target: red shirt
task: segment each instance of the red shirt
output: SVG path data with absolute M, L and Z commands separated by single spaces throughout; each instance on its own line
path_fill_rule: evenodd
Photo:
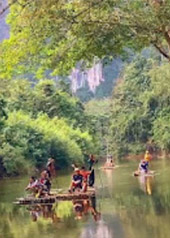
M 88 178 L 88 176 L 92 173 L 89 171 L 81 170 L 80 173 L 83 177 L 84 180 L 87 180 Z

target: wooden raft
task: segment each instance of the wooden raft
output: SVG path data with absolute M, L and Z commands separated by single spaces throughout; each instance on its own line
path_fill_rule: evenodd
M 27 205 L 44 204 L 52 204 L 58 201 L 66 201 L 75 200 L 80 199 L 78 200 L 90 199 L 94 197 L 95 197 L 95 189 L 88 191 L 85 193 L 72 193 L 54 194 L 50 195 L 47 197 L 38 198 L 32 197 L 21 198 L 15 199 L 17 200 L 13 203 L 20 205 Z
M 113 168 L 115 167 L 102 167 L 102 169 L 111 170 L 115 169 Z

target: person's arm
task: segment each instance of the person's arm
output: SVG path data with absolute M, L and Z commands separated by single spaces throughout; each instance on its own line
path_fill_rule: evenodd
M 73 182 L 76 184 L 78 184 L 82 182 L 82 179 L 81 178 L 75 181 Z
M 25 189 L 27 192 L 30 188 L 30 185 L 29 183 Z
M 27 191 L 33 187 L 31 187 L 32 185 L 33 184 L 29 183 L 25 189 Z
M 38 180 L 34 181 L 30 186 L 29 189 L 35 188 L 37 186 L 38 182 Z

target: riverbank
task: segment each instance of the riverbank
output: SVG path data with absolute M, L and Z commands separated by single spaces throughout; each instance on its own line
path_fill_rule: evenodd
M 3 166 L 2 161 L 0 164 L 0 179 L 7 178 L 11 178 L 20 177 L 24 175 L 31 176 L 39 176 L 43 168 L 38 169 L 34 167 L 30 168 L 27 172 L 17 173 L 11 175 L 6 173 L 5 169 Z M 141 154 L 130 154 L 119 160 L 115 160 L 117 164 L 121 163 L 120 164 L 133 161 L 133 162 L 142 160 L 144 157 L 144 153 L 139 153 Z M 152 161 L 157 160 L 161 160 L 165 159 L 166 160 L 170 159 L 170 154 L 165 152 L 166 151 L 159 151 L 159 153 L 153 153 L 153 157 Z M 57 173 L 62 174 L 63 174 L 66 172 L 71 173 L 72 171 L 71 165 L 64 168 L 62 168 L 58 166 L 56 166 L 56 169 Z M 103 165 L 105 163 L 106 159 L 106 157 L 99 157 L 101 158 L 97 158 L 99 164 Z
M 152 160 L 159 160 L 166 159 L 164 160 L 169 159 L 170 159 L 170 153 L 168 153 L 165 151 L 160 151 L 156 153 L 153 153 L 152 156 L 153 157 Z M 138 160 L 142 160 L 144 157 L 144 153 L 139 153 L 141 154 L 133 155 L 135 154 L 130 154 L 127 156 L 125 156 L 125 160 L 132 161 Z

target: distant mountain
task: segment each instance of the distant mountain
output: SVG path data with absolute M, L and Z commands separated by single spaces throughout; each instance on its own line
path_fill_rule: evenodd
M 0 41 L 1 41 L 9 37 L 9 26 L 6 24 L 5 19 L 8 13 L 8 11 L 4 12 L 1 16 L 0 14 Z M 7 7 L 7 0 L 0 0 L 0 13 L 1 11 L 1 10 L 5 8 L 6 5 Z
M 102 98 L 110 96 L 113 90 L 115 84 L 117 80 L 120 76 L 123 66 L 123 61 L 119 58 L 118 58 L 111 61 L 107 62 L 98 63 L 88 70 L 84 71 L 82 71 L 78 68 L 74 69 L 70 77 L 73 91 L 73 93 L 77 96 L 83 101 L 88 101 L 93 98 Z

